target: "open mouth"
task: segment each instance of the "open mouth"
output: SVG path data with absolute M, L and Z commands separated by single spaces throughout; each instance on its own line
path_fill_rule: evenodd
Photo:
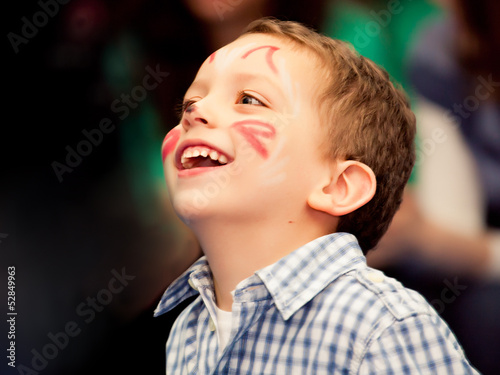
M 229 156 L 214 148 L 203 145 L 196 145 L 194 146 L 189 146 L 183 149 L 178 155 L 176 159 L 177 168 L 180 170 L 191 170 L 197 168 L 220 167 L 228 164 L 232 161 Z

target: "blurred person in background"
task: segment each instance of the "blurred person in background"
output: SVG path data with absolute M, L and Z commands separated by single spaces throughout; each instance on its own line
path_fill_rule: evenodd
M 441 15 L 442 7 L 430 0 L 390 0 L 337 0 L 329 2 L 323 27 L 323 31 L 329 36 L 349 42 L 362 55 L 372 60 L 386 69 L 393 80 L 399 83 L 405 90 L 413 101 L 414 93 L 404 68 L 413 45 L 420 30 L 425 27 L 427 23 Z
M 500 24 L 496 21 L 500 13 L 500 3 L 495 0 L 450 0 L 441 2 L 446 11 L 444 17 L 422 31 L 412 52 L 408 67 L 409 79 L 416 94 L 415 109 L 419 131 L 418 155 L 414 183 L 409 187 L 400 210 L 379 247 L 367 258 L 370 264 L 398 277 L 409 287 L 421 291 L 448 322 L 459 339 L 473 364 L 484 374 L 500 374 L 500 323 L 498 319 L 500 315 L 500 59 Z

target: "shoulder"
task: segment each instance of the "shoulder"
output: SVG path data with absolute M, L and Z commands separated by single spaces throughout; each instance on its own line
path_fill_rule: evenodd
M 361 267 L 348 272 L 333 282 L 317 297 L 321 299 L 335 300 L 341 306 L 337 306 L 350 312 L 350 314 L 358 314 L 362 317 L 369 320 L 385 319 L 392 320 L 400 320 L 412 316 L 422 314 L 432 315 L 436 314 L 432 308 L 418 292 L 404 287 L 399 281 L 387 276 L 383 272 L 367 267 Z
M 383 272 L 367 267 L 358 269 L 353 276 L 362 294 L 366 296 L 367 300 L 379 307 L 389 316 L 397 321 L 414 315 L 425 314 L 434 315 L 435 311 L 427 302 L 422 295 L 415 291 L 405 287 L 396 279 L 386 276 Z
M 322 326 L 328 327 L 327 331 L 332 332 L 330 339 L 332 345 L 337 345 L 339 334 L 348 339 L 347 345 L 351 348 L 354 359 L 360 361 L 364 355 L 370 343 L 382 336 L 385 330 L 396 323 L 415 317 L 437 316 L 437 314 L 421 295 L 415 291 L 405 288 L 400 282 L 387 276 L 381 272 L 365 266 L 354 269 L 344 274 L 331 283 L 313 299 L 307 308 L 319 312 L 318 314 L 323 317 Z
M 400 282 L 385 275 L 381 272 L 364 266 L 342 276 L 323 291 L 324 295 L 318 298 L 326 300 L 336 299 L 339 304 L 335 310 L 343 316 L 338 316 L 336 332 L 341 332 L 350 338 L 349 343 L 352 359 L 349 366 L 353 371 L 392 371 L 396 373 L 427 368 L 467 371 L 463 373 L 474 373 L 453 333 L 427 301 L 417 292 L 404 287 Z
M 353 363 L 360 363 L 364 356 L 369 345 L 383 335 L 388 328 L 400 322 L 413 317 L 420 317 L 437 315 L 432 308 L 419 293 L 406 288 L 398 281 L 385 275 L 381 272 L 367 267 L 360 267 L 344 274 L 329 285 L 313 300 L 313 309 L 328 311 L 324 324 L 329 327 L 333 346 L 337 345 L 338 338 L 336 335 L 340 334 L 348 340 L 347 344 L 352 354 Z

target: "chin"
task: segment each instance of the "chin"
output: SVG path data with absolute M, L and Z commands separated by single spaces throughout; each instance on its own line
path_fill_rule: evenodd
M 178 217 L 187 225 L 191 224 L 209 215 L 208 208 L 210 201 L 200 190 L 195 189 L 177 194 L 171 199 L 173 207 Z

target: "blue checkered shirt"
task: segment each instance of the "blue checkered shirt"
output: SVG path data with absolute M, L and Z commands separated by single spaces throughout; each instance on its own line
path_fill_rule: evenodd
M 369 268 L 354 236 L 344 233 L 335 233 L 317 239 L 301 247 L 275 263 L 259 271 L 239 284 L 233 294 L 231 335 L 227 344 L 223 349 L 218 343 L 215 296 L 210 269 L 204 256 L 167 288 L 155 312 L 156 316 L 168 311 L 190 296 L 200 294 L 177 318 L 166 345 L 166 371 L 167 375 L 182 374 L 309 374 L 478 374 L 468 362 L 453 333 L 422 296 L 376 270 Z

